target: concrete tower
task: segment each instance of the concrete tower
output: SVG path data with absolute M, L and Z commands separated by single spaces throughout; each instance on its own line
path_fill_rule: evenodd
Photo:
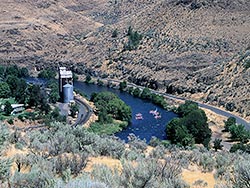
M 73 100 L 73 76 L 72 71 L 68 71 L 67 72 L 66 67 L 59 67 L 59 89 L 60 101 L 66 103 L 70 102 L 70 100 Z M 64 91 L 65 90 L 67 91 Z

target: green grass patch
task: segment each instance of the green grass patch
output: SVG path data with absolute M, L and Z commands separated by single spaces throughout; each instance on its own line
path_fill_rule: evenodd
M 123 128 L 127 127 L 128 123 L 123 121 L 118 121 L 108 124 L 104 124 L 97 122 L 92 123 L 90 127 L 87 129 L 88 131 L 96 133 L 100 135 L 111 135 L 115 133 L 120 132 Z

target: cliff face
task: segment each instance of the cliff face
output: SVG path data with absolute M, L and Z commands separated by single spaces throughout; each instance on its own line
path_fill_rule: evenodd
M 89 73 L 95 76 L 129 80 L 137 84 L 164 90 L 171 93 L 175 93 L 192 97 L 199 93 L 200 100 L 208 101 L 240 112 L 245 116 L 249 114 L 249 70 L 244 69 L 243 64 L 248 55 L 247 49 L 250 45 L 250 1 L 244 0 L 224 0 L 220 1 L 210 0 L 121 0 L 96 0 L 92 1 L 86 0 L 63 0 L 59 1 L 49 0 L 6 0 L 1 3 L 0 33 L 0 57 L 2 63 L 20 63 L 32 69 L 37 70 L 50 66 L 56 67 L 60 64 L 68 66 L 77 73 Z M 130 26 L 130 35 L 127 34 Z M 245 60 L 240 60 L 245 55 Z

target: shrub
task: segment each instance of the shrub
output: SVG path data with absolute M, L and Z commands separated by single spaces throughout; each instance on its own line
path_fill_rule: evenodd
M 49 68 L 49 69 L 42 70 L 40 73 L 39 71 L 38 78 L 49 79 L 54 79 L 56 75 L 56 72 L 53 70 Z
M 234 144 L 230 149 L 230 152 L 235 152 L 239 150 L 245 152 L 250 153 L 250 144 L 236 143 L 238 144 Z
M 10 119 L 8 119 L 7 122 L 12 125 L 14 124 L 14 122 L 12 118 Z
M 116 38 L 118 35 L 118 30 L 116 28 L 112 33 L 112 38 Z
M 127 44 L 124 46 L 124 50 L 133 50 L 137 49 L 138 45 L 139 45 L 142 38 L 143 38 L 142 35 L 137 32 L 138 31 L 133 32 L 133 30 L 131 26 L 128 29 L 127 36 L 128 34 L 128 39 L 129 39 Z
M 242 161 L 241 161 L 237 164 L 235 165 L 234 176 L 234 185 L 235 187 L 248 188 L 250 187 L 250 162 L 248 160 L 244 160 Z

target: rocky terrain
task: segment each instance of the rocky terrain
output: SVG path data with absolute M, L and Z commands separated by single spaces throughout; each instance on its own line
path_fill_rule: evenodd
M 223 107 L 231 111 L 236 111 L 244 117 L 250 117 L 250 94 L 249 90 L 250 72 L 246 65 L 250 60 L 250 1 L 246 0 L 132 0 L 59 0 L 2 0 L 0 10 L 1 14 L 0 21 L 0 54 L 1 64 L 13 63 L 23 65 L 35 71 L 48 67 L 58 67 L 58 65 L 66 65 L 79 74 L 89 74 L 96 77 L 109 78 L 129 81 L 137 84 L 204 101 Z

